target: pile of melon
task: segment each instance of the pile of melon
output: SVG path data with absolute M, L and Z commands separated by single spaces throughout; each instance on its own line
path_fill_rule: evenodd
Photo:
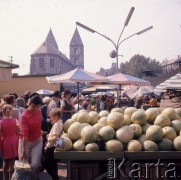
M 62 147 L 57 147 L 56 150 L 59 151 L 106 151 L 114 153 L 124 151 L 132 152 L 147 151 L 181 151 L 181 108 L 174 109 L 172 108 L 167 108 L 162 111 L 158 108 L 150 108 L 146 110 L 141 109 L 137 109 L 133 107 L 129 107 L 124 110 L 120 108 L 115 108 L 109 113 L 104 110 L 99 113 L 95 111 L 91 111 L 81 110 L 64 123 L 63 129 L 64 131 L 61 137 L 65 139 Z

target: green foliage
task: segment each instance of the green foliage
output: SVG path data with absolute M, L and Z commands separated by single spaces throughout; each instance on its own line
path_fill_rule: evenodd
M 162 72 L 162 68 L 159 61 L 157 61 L 154 59 L 147 58 L 142 55 L 138 55 L 140 54 L 133 56 L 130 60 L 124 63 L 121 63 L 120 68 L 121 73 L 129 74 L 130 75 L 140 78 L 143 76 L 143 72 L 149 70 L 149 71 L 153 71 L 155 73 L 160 73 Z

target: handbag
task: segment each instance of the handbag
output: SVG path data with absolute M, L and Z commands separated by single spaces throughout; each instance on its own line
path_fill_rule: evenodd
M 55 147 L 58 148 L 63 147 L 64 139 L 65 138 L 57 138 L 54 144 Z
M 14 169 L 15 169 L 13 174 L 11 180 L 31 180 L 31 168 L 30 164 L 26 161 L 20 161 L 16 160 L 14 165 Z
M 16 160 L 14 165 L 14 169 L 21 169 L 27 171 L 31 171 L 31 167 L 28 161 L 26 161 Z

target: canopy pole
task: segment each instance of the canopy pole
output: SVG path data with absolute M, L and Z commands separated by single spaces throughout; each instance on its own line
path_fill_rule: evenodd
M 121 84 L 119 84 L 119 93 L 120 91 L 119 102 L 118 107 L 121 107 Z
M 79 110 L 79 88 L 80 82 L 77 82 L 78 95 L 78 112 Z

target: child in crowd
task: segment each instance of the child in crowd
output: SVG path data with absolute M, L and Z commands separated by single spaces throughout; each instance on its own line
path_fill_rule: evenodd
M 51 111 L 50 112 L 51 123 L 53 124 L 53 125 L 50 132 L 47 136 L 47 148 L 45 154 L 44 167 L 49 175 L 51 176 L 53 180 L 58 180 L 58 170 L 57 161 L 58 160 L 54 159 L 54 155 L 55 145 L 54 147 L 55 142 L 57 139 L 63 132 L 63 124 L 61 118 L 61 110 L 58 108 L 56 108 Z
M 7 180 L 11 179 L 12 175 L 14 171 L 14 164 L 16 159 L 18 159 L 18 141 L 19 127 L 19 123 L 17 119 L 12 118 L 12 112 L 13 106 L 7 104 L 2 107 L 3 119 L 1 119 L 0 128 L 1 146 L 2 153 L 3 159 L 3 180 Z

